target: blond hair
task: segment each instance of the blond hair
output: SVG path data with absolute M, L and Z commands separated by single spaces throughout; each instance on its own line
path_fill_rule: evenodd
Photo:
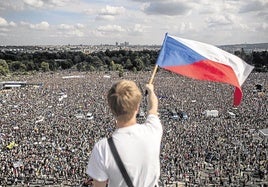
M 138 108 L 142 98 L 142 95 L 140 89 L 139 89 L 134 81 L 125 80 L 121 80 L 114 84 L 109 91 L 107 97 L 109 106 L 113 114 L 116 118 L 118 120 L 123 121 L 121 122 L 126 122 L 132 118 L 135 112 Z

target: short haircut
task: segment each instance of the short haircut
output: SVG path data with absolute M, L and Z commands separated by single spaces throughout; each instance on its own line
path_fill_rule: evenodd
M 107 97 L 109 106 L 114 116 L 119 120 L 126 122 L 132 118 L 135 112 L 138 108 L 142 98 L 142 95 L 140 89 L 139 89 L 134 81 L 125 80 L 121 80 L 121 81 L 116 82 L 111 88 L 108 93 Z

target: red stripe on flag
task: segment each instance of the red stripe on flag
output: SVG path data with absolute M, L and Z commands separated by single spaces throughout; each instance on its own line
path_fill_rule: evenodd
M 230 84 L 236 87 L 234 101 L 234 105 L 239 105 L 241 101 L 242 97 L 242 93 L 237 77 L 235 73 L 231 67 L 224 64 L 208 60 L 204 60 L 202 61 L 196 62 L 192 64 L 187 65 L 171 66 L 164 66 L 163 68 L 170 71 L 192 78 L 200 80 L 204 80 L 217 82 L 221 82 L 225 83 Z

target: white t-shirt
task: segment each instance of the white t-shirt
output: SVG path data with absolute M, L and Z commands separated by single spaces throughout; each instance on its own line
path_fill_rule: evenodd
M 127 127 L 116 129 L 112 136 L 116 147 L 122 161 L 132 182 L 135 187 L 152 187 L 156 185 L 158 186 L 158 181 L 160 174 L 160 147 L 163 130 L 159 118 L 155 115 L 150 114 L 147 118 L 144 124 L 137 124 Z M 91 154 L 86 171 L 89 176 L 98 181 L 106 181 L 108 178 L 108 187 L 125 187 L 127 186 L 117 165 L 110 150 L 107 138 L 104 138 L 96 143 Z

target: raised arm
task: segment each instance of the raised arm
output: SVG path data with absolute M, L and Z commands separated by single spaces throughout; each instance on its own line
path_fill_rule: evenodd
M 93 187 L 106 187 L 107 185 L 107 181 L 98 181 L 94 180 L 93 183 Z
M 148 100 L 148 115 L 151 114 L 158 115 L 158 99 L 156 95 L 155 94 L 154 89 L 154 85 L 152 84 L 146 84 L 146 88 L 148 95 L 147 94 Z

